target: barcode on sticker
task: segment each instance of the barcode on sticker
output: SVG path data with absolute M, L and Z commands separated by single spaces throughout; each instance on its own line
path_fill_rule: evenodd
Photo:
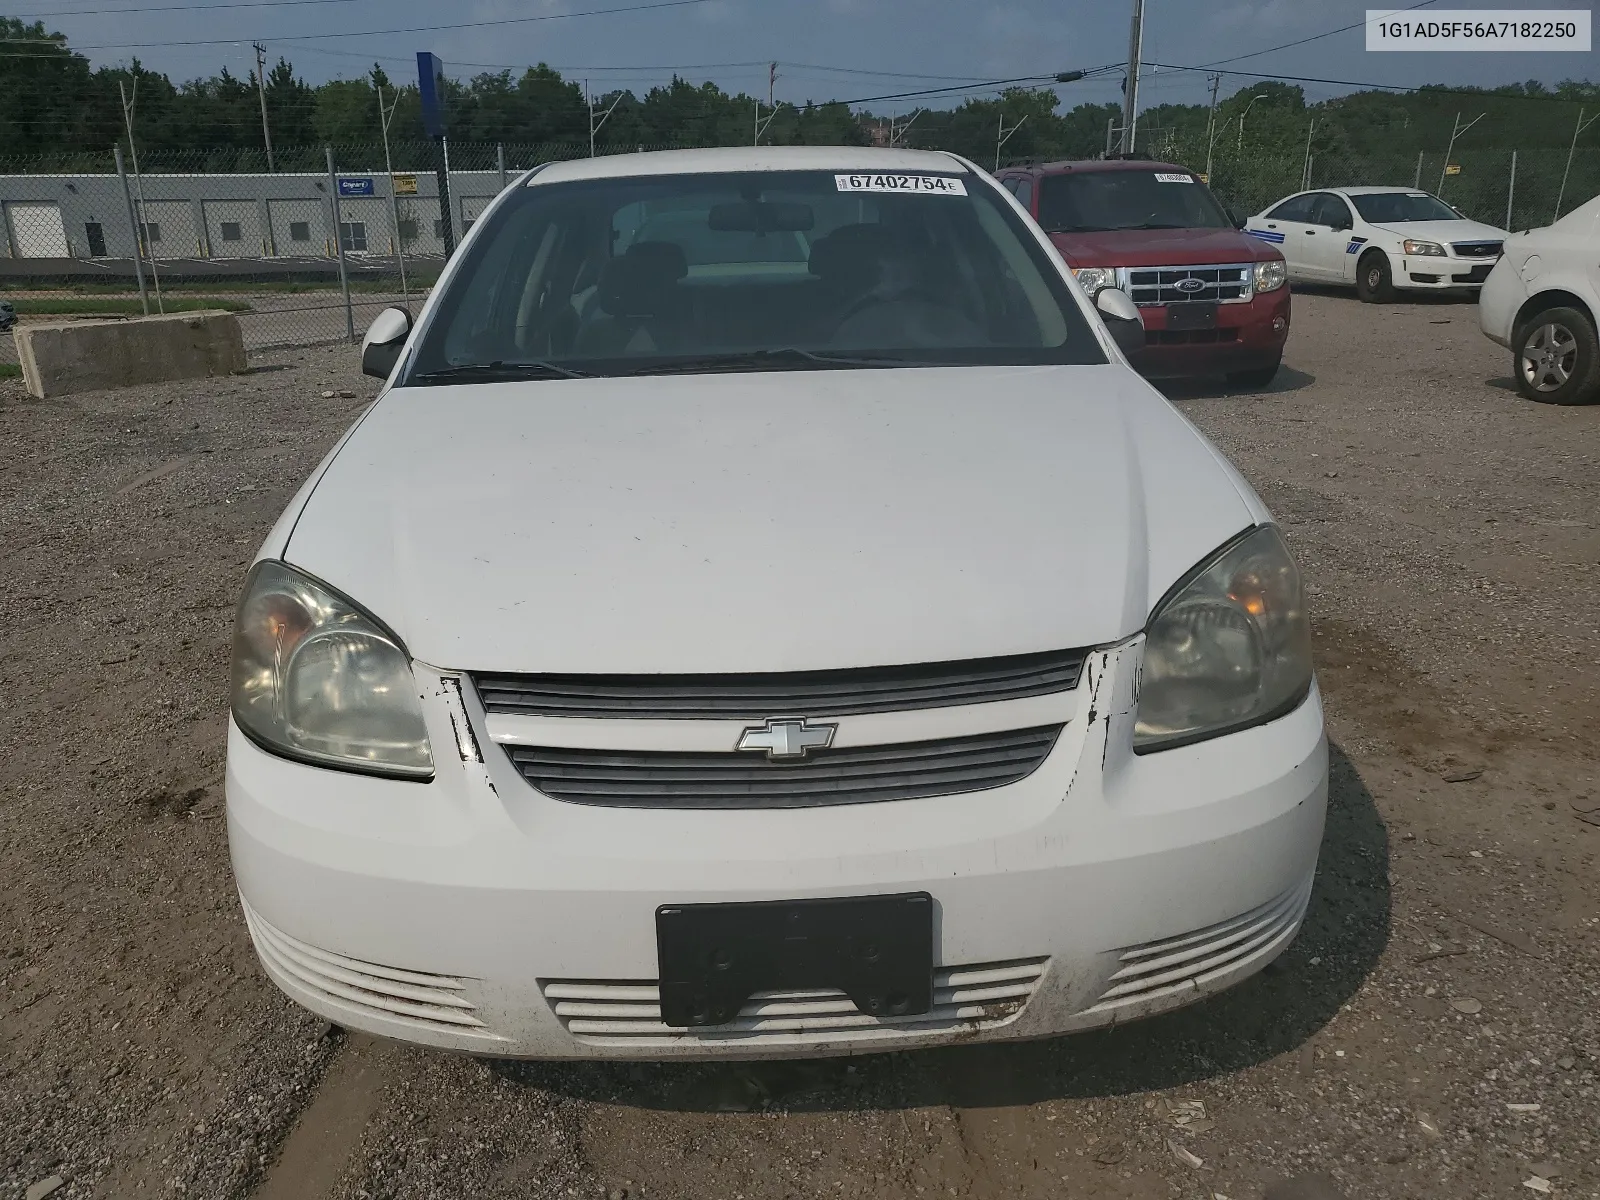
M 1167 173 L 1157 172 L 1154 177 L 1158 182 L 1169 183 L 1192 183 L 1193 179 L 1191 175 L 1176 173 Z
M 839 192 L 921 193 L 940 195 L 966 196 L 967 192 L 963 182 L 959 179 L 942 176 L 874 173 L 870 174 L 835 174 L 836 187 Z

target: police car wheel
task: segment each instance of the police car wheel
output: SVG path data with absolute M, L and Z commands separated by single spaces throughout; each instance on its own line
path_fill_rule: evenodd
M 1359 299 L 1368 303 L 1380 303 L 1392 299 L 1393 291 L 1390 267 L 1386 254 L 1381 251 L 1371 251 L 1359 261 L 1357 275 L 1357 291 Z
M 1564 405 L 1600 404 L 1600 342 L 1594 324 L 1578 309 L 1559 307 L 1539 312 L 1521 325 L 1514 340 L 1513 369 L 1521 395 L 1535 401 Z

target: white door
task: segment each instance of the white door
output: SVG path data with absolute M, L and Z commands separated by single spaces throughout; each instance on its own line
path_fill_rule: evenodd
M 65 258 L 70 256 L 62 215 L 58 205 L 51 203 L 11 203 L 6 206 L 15 253 L 20 258 Z
M 1315 194 L 1307 193 L 1289 199 L 1268 212 L 1260 221 L 1265 229 L 1281 236 L 1279 247 L 1286 261 L 1287 274 L 1290 280 L 1300 282 L 1310 281 L 1317 278 L 1310 273 L 1307 261 L 1308 241 L 1306 231 L 1310 228 L 1311 212 Z
M 1332 283 L 1343 282 L 1349 234 L 1353 221 L 1352 214 L 1345 200 L 1331 193 L 1319 193 L 1314 200 L 1310 224 L 1304 236 L 1303 256 L 1308 279 Z

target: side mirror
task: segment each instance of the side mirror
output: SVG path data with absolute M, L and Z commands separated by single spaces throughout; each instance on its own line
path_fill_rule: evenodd
M 411 317 L 403 309 L 391 307 L 384 310 L 374 319 L 363 339 L 361 361 L 363 374 L 386 380 L 393 370 L 411 330 Z
M 1107 287 L 1102 289 L 1095 295 L 1095 305 L 1113 339 L 1124 354 L 1132 355 L 1145 346 L 1145 332 L 1142 319 L 1136 306 L 1126 292 L 1116 288 Z
M 1239 216 L 1236 210 L 1230 206 L 1225 211 L 1227 216 L 1235 229 L 1243 229 L 1246 223 L 1246 219 Z

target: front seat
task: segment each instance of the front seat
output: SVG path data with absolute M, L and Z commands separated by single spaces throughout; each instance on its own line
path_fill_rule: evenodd
M 684 329 L 682 292 L 678 284 L 687 274 L 687 259 L 681 247 L 667 241 L 634 242 L 622 256 L 607 261 L 601 270 L 598 285 L 599 308 L 603 314 L 579 335 L 577 353 L 579 357 L 609 357 L 624 354 L 671 353 L 682 344 Z

